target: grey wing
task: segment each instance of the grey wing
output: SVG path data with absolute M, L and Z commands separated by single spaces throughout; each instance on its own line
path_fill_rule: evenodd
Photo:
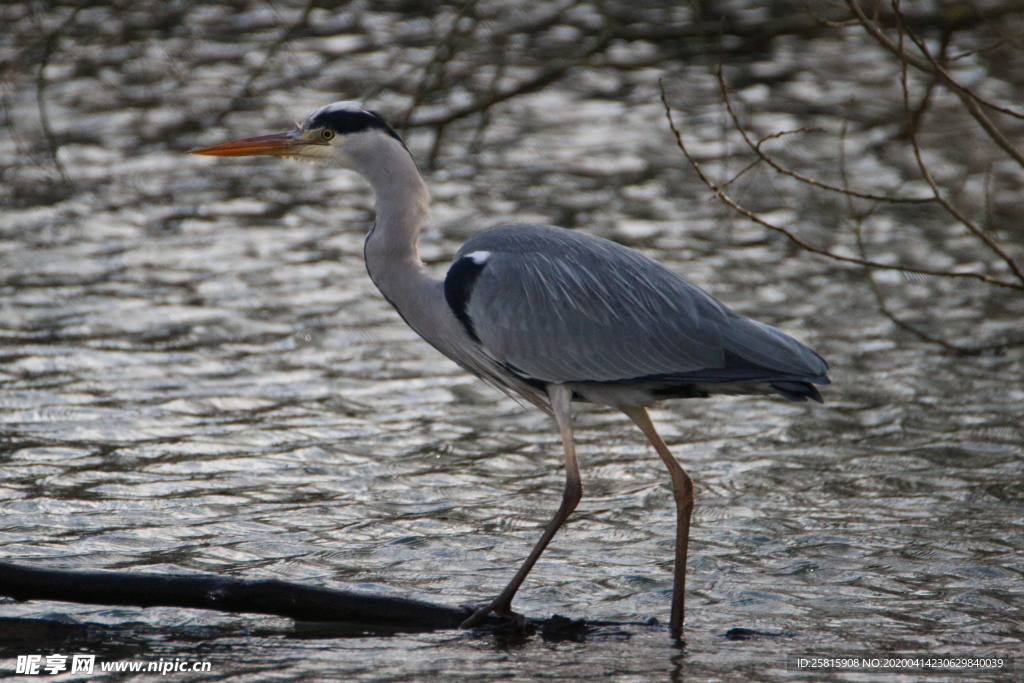
M 488 230 L 474 236 L 462 247 L 446 281 L 446 290 L 463 294 L 452 309 L 492 359 L 527 377 L 545 382 L 608 382 L 655 376 L 695 382 L 785 379 L 822 382 L 827 365 L 814 352 L 779 331 L 737 315 L 695 285 L 639 253 L 612 242 L 565 229 L 514 224 Z

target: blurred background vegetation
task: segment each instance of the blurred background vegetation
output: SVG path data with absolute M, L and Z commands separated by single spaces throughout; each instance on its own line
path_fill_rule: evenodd
M 829 272 L 858 279 L 877 311 L 907 333 L 957 352 L 997 351 L 1021 341 L 1024 239 L 1024 104 L 1024 3 L 1014 0 L 899 2 L 586 0 L 376 1 L 87 1 L 7 3 L 0 10 L 2 96 L 0 202 L 23 215 L 4 222 L 7 229 L 31 230 L 32 207 L 51 207 L 50 226 L 101 206 L 164 206 L 149 219 L 167 226 L 191 213 L 171 179 L 154 170 L 116 172 L 110 163 L 280 127 L 327 101 L 358 98 L 385 114 L 406 136 L 437 187 L 436 225 L 442 234 L 460 236 L 510 215 L 596 232 L 628 243 L 653 244 L 680 228 L 710 248 L 762 240 L 772 252 L 816 251 Z M 273 193 L 274 177 L 259 180 L 268 203 L 256 218 L 277 220 L 299 206 L 329 204 L 333 190 L 298 182 Z M 216 179 L 228 195 L 243 193 L 236 175 Z M 675 111 L 678 142 L 670 131 L 661 95 Z M 695 174 L 677 142 L 685 145 L 706 176 Z

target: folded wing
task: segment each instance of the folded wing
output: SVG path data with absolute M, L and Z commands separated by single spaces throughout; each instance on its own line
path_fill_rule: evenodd
M 449 305 L 491 358 L 514 371 L 543 382 L 611 382 L 654 377 L 694 383 L 765 381 L 826 383 L 827 364 L 813 351 L 776 329 L 738 315 L 686 279 L 637 252 L 607 240 L 564 229 L 530 225 L 509 225 L 482 231 L 465 243 L 445 281 Z

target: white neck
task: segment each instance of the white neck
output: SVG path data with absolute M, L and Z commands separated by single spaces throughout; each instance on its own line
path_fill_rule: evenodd
M 365 242 L 364 253 L 368 273 L 376 286 L 410 326 L 427 341 L 457 362 L 464 354 L 454 342 L 465 335 L 445 301 L 443 281 L 430 276 L 418 255 L 416 243 L 428 213 L 429 193 L 408 150 L 398 141 L 384 133 L 375 132 L 367 134 L 356 134 L 344 147 L 352 168 L 368 179 L 375 193 L 376 221 Z
M 490 381 L 507 391 L 515 390 L 547 411 L 547 401 L 532 398 L 530 386 L 520 386 L 503 375 L 477 341 L 471 340 L 462 324 L 454 315 L 445 298 L 444 281 L 431 276 L 418 256 L 416 242 L 428 214 L 429 194 L 409 152 L 400 142 L 384 133 L 376 132 L 353 134 L 343 148 L 345 166 L 358 172 L 368 179 L 375 193 L 376 224 L 365 240 L 364 253 L 367 269 L 373 282 L 409 325 L 430 344 L 464 368 Z
M 380 132 L 356 135 L 345 149 L 355 169 L 369 181 L 375 193 L 376 222 L 365 243 L 364 252 L 369 273 L 374 282 L 386 297 L 405 315 L 404 307 L 415 304 L 418 288 L 432 280 L 424 271 L 416 246 L 420 231 L 427 218 L 430 198 L 427 189 L 409 152 L 396 140 Z

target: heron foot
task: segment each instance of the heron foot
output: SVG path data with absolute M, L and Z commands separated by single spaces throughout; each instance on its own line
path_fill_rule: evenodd
M 508 604 L 503 605 L 499 604 L 499 600 L 497 599 L 481 605 L 462 605 L 461 607 L 472 614 L 465 621 L 460 624 L 460 628 L 465 629 L 474 627 L 480 624 L 489 614 L 493 613 L 501 618 L 510 620 L 515 622 L 517 628 L 522 630 L 525 626 L 525 617 L 522 615 L 511 610 Z

